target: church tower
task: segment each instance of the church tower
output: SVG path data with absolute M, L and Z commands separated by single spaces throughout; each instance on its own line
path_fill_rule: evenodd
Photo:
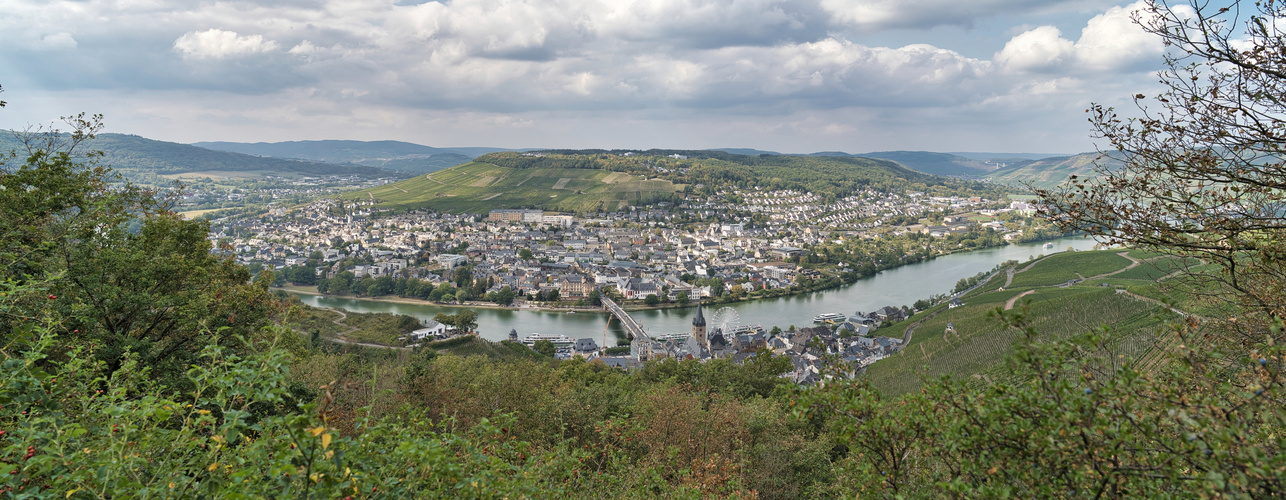
M 697 311 L 692 323 L 693 327 L 692 332 L 692 336 L 695 341 L 707 350 L 709 349 L 709 343 L 706 332 L 706 321 L 704 317 L 702 307 L 700 301 L 698 301 Z

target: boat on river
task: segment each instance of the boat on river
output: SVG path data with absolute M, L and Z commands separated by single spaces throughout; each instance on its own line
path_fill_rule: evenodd
M 813 322 L 817 323 L 830 322 L 842 320 L 846 318 L 845 314 L 837 313 L 824 313 L 818 315 L 813 318 Z
M 556 346 L 569 346 L 574 344 L 575 340 L 565 335 L 559 334 L 550 334 L 532 333 L 523 338 L 523 345 L 532 346 L 537 342 L 543 340 L 549 341 Z

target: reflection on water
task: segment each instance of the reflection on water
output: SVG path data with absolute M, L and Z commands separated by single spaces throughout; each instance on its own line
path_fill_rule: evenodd
M 912 304 L 918 299 L 949 292 L 959 280 L 989 270 L 1005 260 L 1027 261 L 1029 257 L 1066 250 L 1069 246 L 1077 250 L 1090 250 L 1096 243 L 1088 238 L 1067 238 L 1053 241 L 1053 249 L 1043 249 L 1045 242 L 1014 245 L 951 255 L 886 271 L 839 289 L 728 305 L 738 313 L 741 324 L 757 324 L 769 329 L 773 326 L 810 326 L 815 315 L 831 312 L 847 314 L 872 311 L 886 305 L 899 306 Z M 605 334 L 610 345 L 625 335 L 617 320 L 609 323 L 607 313 L 581 312 L 574 313 L 521 310 L 475 309 L 478 313 L 478 331 L 485 339 L 506 340 L 510 329 L 516 329 L 521 337 L 531 333 L 565 334 L 573 338 L 593 338 L 602 344 Z M 313 306 L 342 308 L 356 312 L 388 312 L 428 319 L 439 313 L 456 314 L 459 308 L 322 296 L 300 295 L 302 301 Z M 652 335 L 691 331 L 692 308 L 642 311 L 630 313 Z M 716 311 L 706 312 L 708 319 Z

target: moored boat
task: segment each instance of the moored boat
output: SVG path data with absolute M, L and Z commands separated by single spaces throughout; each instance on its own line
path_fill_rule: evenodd
M 550 334 L 532 333 L 523 338 L 523 344 L 529 346 L 533 346 L 537 341 L 546 340 L 557 346 L 569 346 L 573 344 L 575 340 L 565 335 L 559 334 Z
M 813 322 L 818 323 L 843 320 L 847 317 L 843 314 L 835 313 L 824 313 L 818 315 L 814 317 Z

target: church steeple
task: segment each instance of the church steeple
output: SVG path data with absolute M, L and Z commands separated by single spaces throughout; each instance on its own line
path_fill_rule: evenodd
M 704 348 L 708 350 L 709 346 L 708 340 L 706 336 L 706 321 L 704 317 L 702 307 L 700 301 L 698 301 L 697 312 L 692 322 L 693 326 L 692 332 L 692 336 L 695 341 Z

